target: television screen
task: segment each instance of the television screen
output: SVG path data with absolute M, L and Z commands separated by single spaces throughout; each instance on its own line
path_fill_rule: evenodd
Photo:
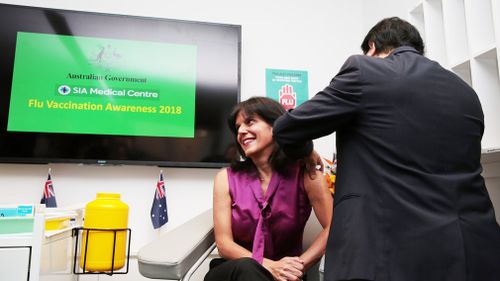
M 170 166 L 219 167 L 228 163 L 228 157 L 234 150 L 232 137 L 225 121 L 239 99 L 241 27 L 236 25 L 219 24 L 92 13 L 0 4 L 0 154 L 0 161 L 35 163 L 60 162 L 98 164 L 136 164 Z

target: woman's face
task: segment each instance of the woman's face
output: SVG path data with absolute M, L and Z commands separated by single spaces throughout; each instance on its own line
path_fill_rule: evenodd
M 273 149 L 273 142 L 272 127 L 259 116 L 257 115 L 248 116 L 245 112 L 240 111 L 237 116 L 235 125 L 237 129 L 237 141 L 247 157 L 252 158 L 257 157 L 263 153 L 271 153 Z

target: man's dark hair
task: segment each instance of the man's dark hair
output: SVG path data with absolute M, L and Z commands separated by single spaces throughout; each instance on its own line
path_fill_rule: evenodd
M 236 126 L 236 118 L 240 112 L 244 113 L 247 117 L 257 116 L 261 118 L 272 127 L 274 123 L 279 117 L 285 113 L 285 110 L 281 104 L 274 100 L 266 97 L 253 97 L 245 101 L 238 103 L 234 108 L 228 119 L 228 124 L 231 131 L 234 135 L 239 154 L 234 156 L 231 166 L 235 171 L 251 171 L 255 167 L 251 159 L 245 157 L 244 153 L 237 141 L 238 128 Z M 285 167 L 292 161 L 285 155 L 279 145 L 274 140 L 274 149 L 269 159 L 269 162 L 272 168 L 279 172 L 284 171 Z
M 382 20 L 375 25 L 368 33 L 361 44 L 361 48 L 365 54 L 370 50 L 369 42 L 374 42 L 377 53 L 384 52 L 388 52 L 396 48 L 403 46 L 407 46 L 415 48 L 420 54 L 424 55 L 424 43 L 417 29 L 408 22 L 397 17 L 390 17 Z

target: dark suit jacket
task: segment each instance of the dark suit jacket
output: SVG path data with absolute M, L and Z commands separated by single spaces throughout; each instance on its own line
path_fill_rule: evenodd
M 476 92 L 457 76 L 408 47 L 400 47 L 384 59 L 359 55 L 350 57 L 330 85 L 309 101 L 278 119 L 274 126 L 274 136 L 287 154 L 297 157 L 306 155 L 311 148 L 306 141 L 336 132 L 338 166 L 333 220 L 326 253 L 325 280 L 329 281 L 355 278 L 386 281 L 500 281 L 500 228 L 495 220 L 495 214 L 481 175 L 482 169 L 480 162 L 481 142 L 484 127 L 482 110 Z

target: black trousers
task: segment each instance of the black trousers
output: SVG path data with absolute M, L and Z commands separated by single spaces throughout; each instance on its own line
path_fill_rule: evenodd
M 210 263 L 210 270 L 205 276 L 204 281 L 274 281 L 272 274 L 260 264 L 251 258 L 242 258 L 234 260 L 227 260 L 218 258 L 212 260 Z

